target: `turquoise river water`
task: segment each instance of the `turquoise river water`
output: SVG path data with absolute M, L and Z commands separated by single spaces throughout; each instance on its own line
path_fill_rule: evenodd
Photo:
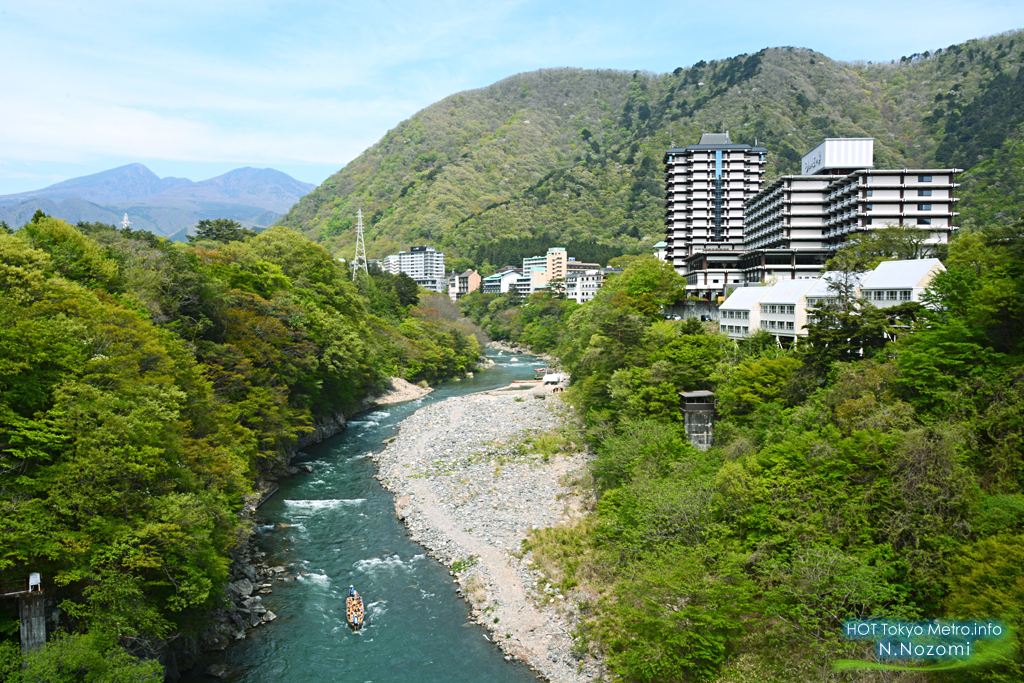
M 519 362 L 489 353 L 497 366 L 477 373 L 474 379 L 444 383 L 426 397 L 355 416 L 343 433 L 304 450 L 293 462 L 311 464 L 315 471 L 281 482 L 281 489 L 258 510 L 264 523 L 258 532 L 258 542 L 270 566 L 286 565 L 291 573 L 309 572 L 292 582 L 274 582 L 274 593 L 264 596 L 264 604 L 279 617 L 274 622 L 256 629 L 215 657 L 206 657 L 183 681 L 210 681 L 201 671 L 212 662 L 224 662 L 230 669 L 229 681 L 251 683 L 290 681 L 305 683 L 348 681 L 356 683 L 524 683 L 537 679 L 523 663 L 506 662 L 498 649 L 485 638 L 485 629 L 469 622 L 469 607 L 457 594 L 448 570 L 408 538 L 405 527 L 395 518 L 393 497 L 374 479 L 375 465 L 366 454 L 383 449 L 383 440 L 395 435 L 402 420 L 424 405 L 451 397 L 504 386 L 516 379 L 533 378 L 534 357 L 519 356 Z M 357 634 L 345 626 L 344 600 L 350 584 L 360 591 L 367 606 L 367 626 Z

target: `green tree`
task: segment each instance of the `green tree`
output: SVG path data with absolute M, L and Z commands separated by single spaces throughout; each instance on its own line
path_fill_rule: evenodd
M 857 233 L 849 237 L 826 267 L 828 271 L 841 269 L 836 259 L 851 262 L 853 269 L 863 272 L 869 271 L 883 261 L 920 259 L 935 256 L 935 250 L 932 233 L 918 227 L 900 224 L 893 224 L 883 228 Z
M 234 241 L 243 241 L 257 234 L 251 230 L 245 228 L 239 223 L 232 219 L 218 218 L 216 219 L 200 219 L 196 225 L 196 233 L 188 237 L 189 243 L 208 241 L 226 243 Z

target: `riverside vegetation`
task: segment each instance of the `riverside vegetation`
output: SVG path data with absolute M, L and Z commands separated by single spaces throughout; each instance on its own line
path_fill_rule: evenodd
M 546 333 L 574 379 L 567 395 L 585 418 L 586 435 L 597 454 L 591 472 L 597 500 L 593 514 L 574 527 L 537 530 L 524 545 L 564 590 L 581 589 L 592 595 L 576 635 L 578 648 L 599 651 L 623 681 L 791 681 L 870 680 L 1020 681 L 1023 658 L 1019 644 L 993 667 L 921 674 L 832 672 L 835 659 L 870 659 L 868 646 L 843 639 L 841 622 L 846 618 L 998 619 L 1022 632 L 1024 621 L 1024 351 L 1024 220 L 1009 226 L 959 234 L 944 257 L 948 270 L 936 277 L 927 293 L 928 308 L 916 303 L 882 311 L 841 291 L 822 309 L 806 340 L 784 350 L 764 331 L 736 344 L 708 323 L 664 320 L 657 310 L 683 290 L 684 282 L 669 265 L 648 257 L 634 261 L 587 304 L 548 318 Z M 720 400 L 714 447 L 702 453 L 691 446 L 682 427 L 678 391 L 712 389 Z M 831 263 L 841 272 L 859 272 L 882 260 L 901 257 L 899 228 L 854 239 Z M 538 297 L 516 315 L 523 319 L 554 304 Z M 528 336 L 529 323 L 510 326 Z
M 39 213 L 17 233 L 0 232 L 0 567 L 5 580 L 41 571 L 49 598 L 60 605 L 57 638 L 29 658 L 22 673 L 15 600 L 0 605 L 0 681 L 66 681 L 137 681 L 163 678 L 154 656 L 172 639 L 198 635 L 220 602 L 232 552 L 250 531 L 242 507 L 253 502 L 253 480 L 285 466 L 299 438 L 321 420 L 351 413 L 393 376 L 424 383 L 463 374 L 479 360 L 484 338 L 445 297 L 418 290 L 410 278 L 379 273 L 352 283 L 351 274 L 320 246 L 283 227 L 252 235 L 230 220 L 207 221 L 189 247 L 147 233 L 83 223 L 75 227 Z
M 458 93 L 433 104 L 402 123 L 293 207 L 280 222 L 314 239 L 351 253 L 356 208 L 364 210 L 368 254 L 383 256 L 422 242 L 446 251 L 447 264 L 460 272 L 474 265 L 483 272 L 539 254 L 548 246 L 562 246 L 580 260 L 605 262 L 618 254 L 645 252 L 664 235 L 664 187 L 662 158 L 669 146 L 695 144 L 702 132 L 729 131 L 734 142 L 767 146 L 767 180 L 800 170 L 800 156 L 826 137 L 874 137 L 876 166 L 888 168 L 963 167 L 959 226 L 1015 220 L 1024 197 L 1024 56 L 1024 34 L 1013 31 L 904 57 L 892 63 L 843 63 L 806 49 L 782 47 L 694 65 L 663 74 L 606 70 L 550 69 L 516 75 L 485 88 Z

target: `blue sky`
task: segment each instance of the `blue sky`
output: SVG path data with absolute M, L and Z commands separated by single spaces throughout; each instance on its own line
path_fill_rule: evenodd
M 886 60 L 1024 26 L 1024 4 L 1018 0 L 859 2 L 760 1 L 560 2 L 556 0 L 297 2 L 181 0 L 174 2 L 0 1 L 0 195 L 36 189 L 58 181 L 134 162 L 144 163 L 160 176 L 184 176 L 198 181 L 241 166 L 272 166 L 307 182 L 319 183 L 413 113 L 452 93 L 487 85 L 515 73 L 547 67 L 567 66 L 664 72 L 697 62 L 786 45 L 812 48 L 838 60 Z

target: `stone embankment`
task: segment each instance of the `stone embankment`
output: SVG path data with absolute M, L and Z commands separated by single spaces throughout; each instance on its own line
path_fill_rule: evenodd
M 565 422 L 570 410 L 550 388 L 531 383 L 451 399 L 422 408 L 402 422 L 401 431 L 376 458 L 379 469 L 378 478 L 396 497 L 396 512 L 409 529 L 411 537 L 451 569 L 460 594 L 472 605 L 472 617 L 491 631 L 490 639 L 506 653 L 506 659 L 520 658 L 549 681 L 576 683 L 593 680 L 603 671 L 599 663 L 573 651 L 571 634 L 579 614 L 578 601 L 583 596 L 559 593 L 533 567 L 529 553 L 522 555 L 521 543 L 531 529 L 567 523 L 582 514 L 583 503 L 573 485 L 585 472 L 588 456 L 584 453 L 531 454 L 530 437 L 552 430 Z

